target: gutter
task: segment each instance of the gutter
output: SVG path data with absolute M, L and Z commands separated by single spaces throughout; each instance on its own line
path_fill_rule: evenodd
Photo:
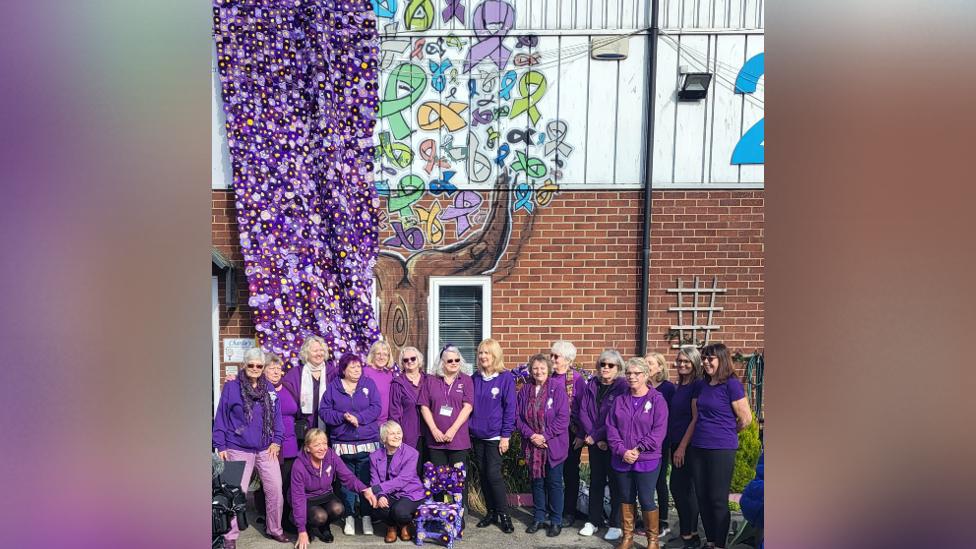
M 641 254 L 640 305 L 637 347 L 639 356 L 643 356 L 647 353 L 648 331 L 647 326 L 648 318 L 650 262 L 651 251 L 652 191 L 654 129 L 655 119 L 656 69 L 656 55 L 657 51 L 659 0 L 652 0 L 651 24 L 649 30 L 647 44 L 648 74 L 648 97 L 646 115 L 646 125 L 644 191 L 643 240 Z

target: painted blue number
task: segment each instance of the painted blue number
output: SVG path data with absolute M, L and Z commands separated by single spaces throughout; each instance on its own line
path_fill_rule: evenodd
M 731 164 L 735 165 L 748 164 L 764 164 L 764 119 L 760 119 L 741 137 L 733 150 Z M 758 81 L 764 74 L 764 53 L 760 53 L 747 60 L 739 72 L 735 84 L 735 93 L 752 93 L 756 91 Z

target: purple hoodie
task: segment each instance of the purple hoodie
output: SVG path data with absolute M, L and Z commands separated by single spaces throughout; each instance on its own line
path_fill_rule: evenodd
M 479 370 L 472 377 L 474 385 L 474 403 L 469 427 L 471 436 L 478 439 L 485 440 L 497 437 L 507 438 L 511 436 L 515 426 L 516 406 L 515 376 L 509 371 L 504 371 L 499 373 L 487 382 Z
M 550 382 L 564 386 L 567 394 L 570 408 L 578 397 L 582 395 L 588 381 L 586 376 L 579 370 L 570 367 L 565 374 L 561 374 L 553 373 L 550 377 Z M 576 428 L 579 426 L 573 424 L 571 420 L 569 427 L 572 435 L 577 436 Z M 566 379 L 572 374 L 572 380 Z M 531 379 L 527 384 L 532 384 Z M 572 395 L 569 395 L 571 389 Z
M 555 467 L 567 459 L 569 448 L 569 400 L 563 385 L 550 379 L 542 388 L 548 395 L 544 414 L 545 430 L 542 434 L 545 438 L 548 445 L 548 462 L 550 467 Z M 528 382 L 519 390 L 517 398 L 517 411 L 516 426 L 521 434 L 523 446 L 530 445 L 529 439 L 534 433 L 527 423 L 526 416 L 529 398 L 535 387 L 534 383 Z
M 379 392 L 371 379 L 361 376 L 352 395 L 347 394 L 342 382 L 342 378 L 337 376 L 329 384 L 320 404 L 319 415 L 329 428 L 329 440 L 334 443 L 360 443 L 375 442 L 379 440 L 379 426 L 377 420 L 381 409 Z M 348 411 L 357 418 L 359 424 L 358 428 L 345 420 L 343 416 Z
M 633 471 L 649 472 L 659 467 L 662 454 L 661 450 L 667 428 L 668 418 L 667 404 L 664 398 L 657 390 L 650 388 L 643 397 L 635 397 L 629 392 L 615 399 L 608 417 L 607 430 L 607 438 L 611 451 L 611 465 L 614 470 L 621 472 Z M 636 447 L 640 452 L 637 462 L 633 464 L 624 463 L 622 456 L 626 451 Z
M 626 381 L 622 378 L 617 378 L 612 381 L 610 388 L 601 402 L 597 402 L 598 391 L 601 383 L 598 377 L 594 376 L 585 386 L 578 398 L 574 399 L 571 412 L 571 420 L 576 426 L 576 435 L 580 438 L 584 438 L 588 435 L 592 437 L 595 443 L 607 440 L 607 416 L 616 398 L 621 395 L 628 393 L 629 389 Z
M 370 477 L 375 483 L 371 488 L 376 496 L 384 495 L 390 498 L 406 498 L 412 501 L 422 501 L 425 497 L 425 489 L 422 484 L 417 473 L 417 463 L 420 455 L 414 448 L 402 443 L 391 457 L 387 454 L 386 446 L 382 446 L 370 454 Z M 391 459 L 389 471 L 389 476 L 387 476 L 387 461 Z
M 395 377 L 393 369 L 381 370 L 375 368 L 371 366 L 364 366 L 363 371 L 363 375 L 373 380 L 379 392 L 381 408 L 381 411 L 378 420 L 378 424 L 384 423 L 389 417 L 389 409 L 391 385 Z
M 427 374 L 421 371 L 421 377 L 418 385 L 414 386 L 405 374 L 395 377 L 391 385 L 390 396 L 389 418 L 399 423 L 403 431 L 403 443 L 415 448 L 422 433 L 422 425 L 423 421 L 420 415 L 417 400 L 420 390 L 425 382 Z
M 295 522 L 299 532 L 306 532 L 306 514 L 307 500 L 323 496 L 331 492 L 334 479 L 337 474 L 344 487 L 350 487 L 358 493 L 367 488 L 348 468 L 335 451 L 330 450 L 325 453 L 320 470 L 316 469 L 312 464 L 310 455 L 304 451 L 300 452 L 293 466 L 291 474 L 290 496 Z
M 270 439 L 263 437 L 263 404 L 259 401 L 252 402 L 250 422 L 246 421 L 245 416 L 244 404 L 241 393 L 240 381 L 235 379 L 224 384 L 212 428 L 212 445 L 219 451 L 230 449 L 249 452 L 259 452 L 267 449 L 272 442 L 283 445 L 283 426 L 278 396 L 270 382 L 262 377 L 259 382 L 272 396 L 273 416 L 272 435 Z

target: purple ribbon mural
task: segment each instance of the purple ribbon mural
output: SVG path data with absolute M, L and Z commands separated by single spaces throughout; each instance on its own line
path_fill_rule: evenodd
M 474 9 L 472 23 L 472 29 L 480 40 L 471 46 L 464 67 L 464 72 L 468 72 L 483 59 L 490 57 L 495 63 L 500 71 L 504 69 L 513 51 L 503 44 L 503 40 L 514 27 L 515 23 L 515 9 L 509 4 L 500 0 L 487 0 Z M 493 31 L 488 27 L 492 25 L 501 25 Z
M 299 365 L 298 351 L 306 335 L 323 335 L 336 354 L 349 348 L 363 352 L 379 336 L 371 305 L 372 272 L 378 250 L 378 198 L 372 179 L 375 114 L 379 105 L 377 75 L 379 48 L 375 15 L 370 1 L 321 0 L 317 2 L 267 0 L 213 0 L 213 22 L 241 244 L 258 341 L 263 348 L 279 354 L 292 365 Z

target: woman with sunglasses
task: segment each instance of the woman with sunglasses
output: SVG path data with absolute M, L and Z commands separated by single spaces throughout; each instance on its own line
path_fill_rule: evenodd
M 667 428 L 668 414 L 667 405 L 662 395 L 649 387 L 650 369 L 644 358 L 631 358 L 624 363 L 624 370 L 629 391 L 615 400 L 608 417 L 607 438 L 612 453 L 611 464 L 617 479 L 621 503 L 620 507 L 623 536 L 616 549 L 630 549 L 634 546 L 633 541 L 636 518 L 635 499 L 639 501 L 646 532 L 648 549 L 660 549 L 658 534 L 659 514 L 655 500 L 656 482 L 661 462 L 661 450 Z
M 612 541 L 620 538 L 621 534 L 617 483 L 613 479 L 613 474 L 610 466 L 611 454 L 606 438 L 607 426 L 607 417 L 614 400 L 627 392 L 627 384 L 623 377 L 623 358 L 614 348 L 601 352 L 596 364 L 597 375 L 588 382 L 579 396 L 574 402 L 571 413 L 571 424 L 577 424 L 576 432 L 583 434 L 589 457 L 590 468 L 589 499 L 589 519 L 578 533 L 583 536 L 590 536 L 604 524 L 604 495 L 609 482 L 611 497 L 611 514 L 609 518 L 608 531 L 604 539 Z
M 508 510 L 506 487 L 502 472 L 502 455 L 508 451 L 510 438 L 515 428 L 516 404 L 515 376 L 505 367 L 502 357 L 502 349 L 497 341 L 489 338 L 479 344 L 477 354 L 477 370 L 473 376 L 475 405 L 472 412 L 470 428 L 474 458 L 480 473 L 481 489 L 485 499 L 487 509 L 486 516 L 475 525 L 481 529 L 495 523 L 505 533 L 512 533 L 514 529 Z
M 284 535 L 281 524 L 283 505 L 281 472 L 278 459 L 283 439 L 283 426 L 280 407 L 275 389 L 263 376 L 265 364 L 264 352 L 255 346 L 245 353 L 245 367 L 238 375 L 237 379 L 224 384 L 216 412 L 212 430 L 212 443 L 223 461 L 245 461 L 245 466 L 240 488 L 246 493 L 253 470 L 257 470 L 266 491 L 267 533 L 270 538 L 283 543 L 291 543 L 290 539 Z M 230 531 L 225 535 L 224 547 L 235 549 L 239 532 L 235 517 Z
M 703 374 L 701 355 L 697 347 L 693 345 L 682 345 L 679 350 L 675 363 L 678 379 L 669 409 L 668 438 L 671 444 L 672 464 L 670 479 L 670 489 L 679 518 L 680 534 L 683 549 L 696 549 L 702 546 L 698 532 L 699 510 L 691 468 L 685 460 L 698 417 L 692 406 L 692 397 L 698 392 Z
M 410 346 L 402 348 L 400 353 L 401 375 L 395 377 L 391 385 L 390 396 L 389 418 L 401 425 L 403 433 L 403 443 L 416 449 L 420 455 L 418 468 L 428 459 L 425 442 L 421 430 L 421 419 L 417 404 L 420 389 L 427 376 L 423 369 L 423 357 L 417 348 Z
M 723 343 L 706 345 L 701 351 L 706 383 L 700 384 L 692 400 L 692 408 L 697 417 L 691 442 L 692 450 L 689 459 L 692 470 L 701 517 L 709 547 L 725 548 L 730 522 L 728 500 L 738 441 L 737 433 L 747 427 L 752 422 L 752 414 L 741 383 L 736 376 L 728 349 Z
M 573 344 L 564 340 L 559 340 L 552 343 L 549 358 L 553 365 L 551 380 L 553 384 L 565 387 L 570 407 L 583 391 L 589 378 L 583 371 L 573 365 L 578 351 Z M 564 481 L 564 501 L 563 508 L 565 515 L 563 522 L 564 527 L 571 527 L 577 517 L 577 511 L 580 479 L 579 474 L 581 453 L 584 445 L 583 434 L 579 433 L 577 425 L 570 424 L 569 431 L 569 438 L 570 444 L 568 456 L 563 469 Z
M 471 444 L 469 434 L 469 419 L 473 409 L 474 394 L 473 379 L 461 370 L 471 370 L 465 362 L 458 347 L 448 344 L 440 352 L 436 375 L 429 375 L 421 387 L 417 402 L 422 417 L 427 428 L 425 434 L 430 460 L 435 465 L 452 465 L 460 463 L 467 465 L 467 458 Z M 466 507 L 467 491 L 465 490 L 462 505 Z

